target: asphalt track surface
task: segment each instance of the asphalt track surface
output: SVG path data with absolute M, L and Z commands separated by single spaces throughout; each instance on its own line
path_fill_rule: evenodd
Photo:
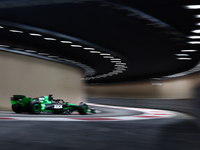
M 91 150 L 105 150 L 109 149 L 114 150 L 173 150 L 199 150 L 200 146 L 200 130 L 193 117 L 185 114 L 175 112 L 177 115 L 166 118 L 150 118 L 143 120 L 104 121 L 42 121 L 44 120 L 38 121 L 10 120 L 0 120 L 0 150 L 11 150 L 15 149 L 24 150 L 45 150 L 43 149 L 55 150 L 59 149 L 74 150 L 84 149 Z M 85 117 L 89 118 L 125 116 L 129 115 L 134 116 L 144 115 L 144 113 L 140 111 L 127 110 L 123 109 L 96 107 L 102 112 L 94 115 L 86 115 L 86 116 L 74 114 L 66 116 L 72 118 L 76 117 L 80 118 Z M 0 118 L 7 117 L 12 117 L 18 115 L 11 112 L 0 112 Z M 36 115 L 44 119 L 47 117 L 53 118 L 58 117 L 67 117 L 62 115 Z M 32 118 L 33 116 L 26 114 L 19 115 L 25 117 Z
M 21 114 L 17 114 L 12 111 L 0 111 L 0 117 L 31 117 L 48 118 L 80 118 L 85 118 L 102 117 L 113 117 L 120 116 L 135 115 L 139 115 L 143 113 L 144 112 L 128 110 L 120 109 L 109 108 L 99 107 L 95 106 L 94 108 L 98 111 L 97 112 L 96 114 L 80 115 L 78 113 L 74 113 L 70 115 L 54 114 L 56 115 L 48 114 L 41 114 L 37 115 L 25 113 Z

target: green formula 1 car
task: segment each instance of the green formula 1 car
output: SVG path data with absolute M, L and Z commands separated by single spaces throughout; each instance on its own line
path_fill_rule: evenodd
M 89 108 L 88 105 L 82 102 L 78 105 L 73 104 L 66 102 L 65 102 L 61 99 L 53 99 L 52 95 L 47 96 L 43 96 L 36 98 L 29 98 L 23 95 L 13 95 L 13 97 L 11 97 L 12 110 L 16 113 L 28 112 L 32 114 L 38 114 L 42 112 L 50 112 L 54 114 L 70 114 L 75 111 L 79 112 L 79 114 L 84 115 L 90 113 L 95 113 L 95 109 L 93 108 Z

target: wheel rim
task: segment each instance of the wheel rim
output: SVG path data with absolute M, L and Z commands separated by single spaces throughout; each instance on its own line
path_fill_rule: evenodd
M 33 107 L 33 111 L 36 112 L 40 111 L 40 105 L 39 104 L 35 104 Z
M 86 112 L 88 108 L 86 105 L 84 107 L 83 105 L 83 110 Z

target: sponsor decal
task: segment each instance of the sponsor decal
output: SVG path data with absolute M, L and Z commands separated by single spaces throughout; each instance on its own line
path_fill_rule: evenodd
M 64 107 L 61 105 L 54 105 L 54 109 L 62 109 Z

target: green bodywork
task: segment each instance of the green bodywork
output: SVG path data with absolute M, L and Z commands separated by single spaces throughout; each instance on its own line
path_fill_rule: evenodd
M 32 101 L 32 99 L 31 98 L 27 98 L 24 95 L 14 95 L 14 98 L 13 99 L 11 98 L 11 103 L 13 105 L 17 103 L 20 103 L 22 107 L 25 107 L 29 102 Z M 17 100 L 18 99 L 18 100 Z M 34 99 L 33 100 L 34 100 Z
M 51 112 L 56 113 L 68 112 L 73 113 L 71 112 L 77 111 L 81 114 L 91 113 L 95 113 L 95 111 L 94 109 L 90 109 L 86 104 L 82 103 L 79 105 L 72 104 L 67 102 L 65 102 L 62 100 L 55 100 L 52 98 L 48 96 L 44 96 L 36 98 L 29 98 L 23 95 L 13 95 L 13 97 L 11 97 L 11 102 L 12 106 L 16 106 L 23 110 L 21 112 L 29 112 L 31 108 L 32 112 L 39 112 L 37 111 L 46 112 Z M 55 106 L 59 106 L 63 108 L 61 108 L 55 109 Z M 53 107 L 47 110 L 47 106 Z M 80 111 L 80 107 L 81 105 L 81 109 Z M 21 113 L 19 112 L 17 112 L 17 113 Z M 13 111 L 15 111 L 16 112 L 14 109 Z M 13 109 L 13 107 L 11 108 Z M 34 105 L 31 105 L 32 104 Z

